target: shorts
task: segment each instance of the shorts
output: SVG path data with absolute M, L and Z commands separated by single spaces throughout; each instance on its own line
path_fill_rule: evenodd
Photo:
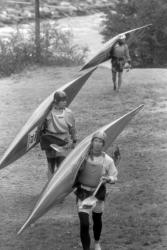
M 41 148 L 42 150 L 46 150 L 50 149 L 50 145 L 53 144 L 55 144 L 62 147 L 63 146 L 64 146 L 69 142 L 64 140 L 63 140 L 57 137 L 56 136 L 55 134 L 50 132 L 45 132 L 47 133 L 43 133 L 40 138 L 40 142 Z
M 113 57 L 112 60 L 112 71 L 115 72 L 123 72 L 124 67 L 125 63 L 125 60 L 123 58 L 119 58 Z
M 88 191 L 82 188 L 78 187 L 76 191 L 74 193 L 76 194 L 77 198 L 77 204 L 78 212 L 84 212 L 90 214 L 90 212 L 101 213 L 104 211 L 104 203 L 106 195 L 106 189 L 105 185 L 102 185 L 96 195 L 97 202 L 96 203 L 95 207 L 91 208 L 84 208 L 82 207 L 82 203 L 86 198 L 91 197 L 94 191 Z

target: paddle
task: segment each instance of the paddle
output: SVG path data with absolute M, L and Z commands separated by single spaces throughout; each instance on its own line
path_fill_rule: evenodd
M 73 148 L 69 148 L 61 147 L 55 144 L 51 144 L 50 147 L 56 151 L 56 153 L 57 157 L 61 156 L 65 157 L 69 154 L 72 149 Z
M 99 189 L 104 182 L 104 180 L 101 180 L 98 185 L 93 194 L 91 194 L 93 195 L 89 197 L 84 200 L 83 201 L 80 206 L 80 208 L 90 209 L 94 207 L 95 207 L 97 200 L 96 196 L 95 198 L 96 195 L 99 190 Z
M 63 154 L 65 150 L 63 149 L 65 148 L 60 147 L 55 144 L 51 144 L 50 147 L 56 151 L 56 152 L 61 153 Z

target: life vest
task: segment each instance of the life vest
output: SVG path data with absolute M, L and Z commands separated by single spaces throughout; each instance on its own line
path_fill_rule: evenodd
M 90 187 L 97 187 L 103 174 L 103 170 L 105 157 L 105 154 L 101 154 L 103 155 L 96 157 L 95 155 L 92 160 L 89 156 L 83 168 L 79 174 L 78 178 L 78 182 L 83 185 Z
M 131 61 L 129 53 L 129 50 L 127 44 L 120 45 L 117 43 L 114 47 L 113 49 L 112 56 L 114 58 L 122 59 L 129 62 Z

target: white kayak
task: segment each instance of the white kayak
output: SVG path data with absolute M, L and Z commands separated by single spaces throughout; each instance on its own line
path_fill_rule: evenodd
M 111 50 L 120 37 L 120 36 L 132 33 L 133 32 L 146 28 L 150 26 L 151 26 L 151 24 L 147 24 L 149 25 L 146 25 L 133 29 L 127 31 L 119 34 L 115 36 L 108 41 L 103 45 L 102 49 L 97 52 L 97 54 L 90 59 L 81 69 L 82 70 L 88 69 L 88 68 L 96 66 L 110 59 L 110 54 Z
M 17 135 L 4 154 L 0 162 L 0 169 L 2 169 L 21 157 L 30 150 L 37 144 L 39 143 L 41 127 L 42 127 L 43 122 L 48 114 L 50 110 L 53 100 L 54 93 L 57 91 L 62 90 L 66 92 L 68 98 L 67 101 L 67 106 L 71 103 L 80 90 L 92 73 L 96 68 L 96 67 L 86 72 L 76 79 L 66 84 L 55 91 L 43 101 L 33 113 Z
M 105 150 L 111 145 L 116 138 L 123 130 L 130 121 L 143 107 L 141 104 L 140 106 L 116 120 L 102 127 L 98 130 L 88 136 L 77 145 L 65 159 L 60 166 L 57 171 L 53 176 L 49 183 L 46 185 L 39 198 L 33 210 L 24 224 L 21 228 L 18 233 L 19 234 L 27 227 L 31 224 L 35 222 L 38 218 L 45 214 L 48 210 L 56 204 L 64 200 L 66 196 L 72 192 L 73 188 L 76 178 L 77 174 L 82 163 L 87 155 L 91 141 L 92 136 L 95 132 L 100 131 L 105 131 L 107 135 L 105 146 Z

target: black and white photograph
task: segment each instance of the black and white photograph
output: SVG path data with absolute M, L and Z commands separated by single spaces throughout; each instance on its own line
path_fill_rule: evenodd
M 167 0 L 162 0 L 0 0 L 0 177 L 0 250 L 167 250 L 167 170 L 166 166 L 167 156 Z

